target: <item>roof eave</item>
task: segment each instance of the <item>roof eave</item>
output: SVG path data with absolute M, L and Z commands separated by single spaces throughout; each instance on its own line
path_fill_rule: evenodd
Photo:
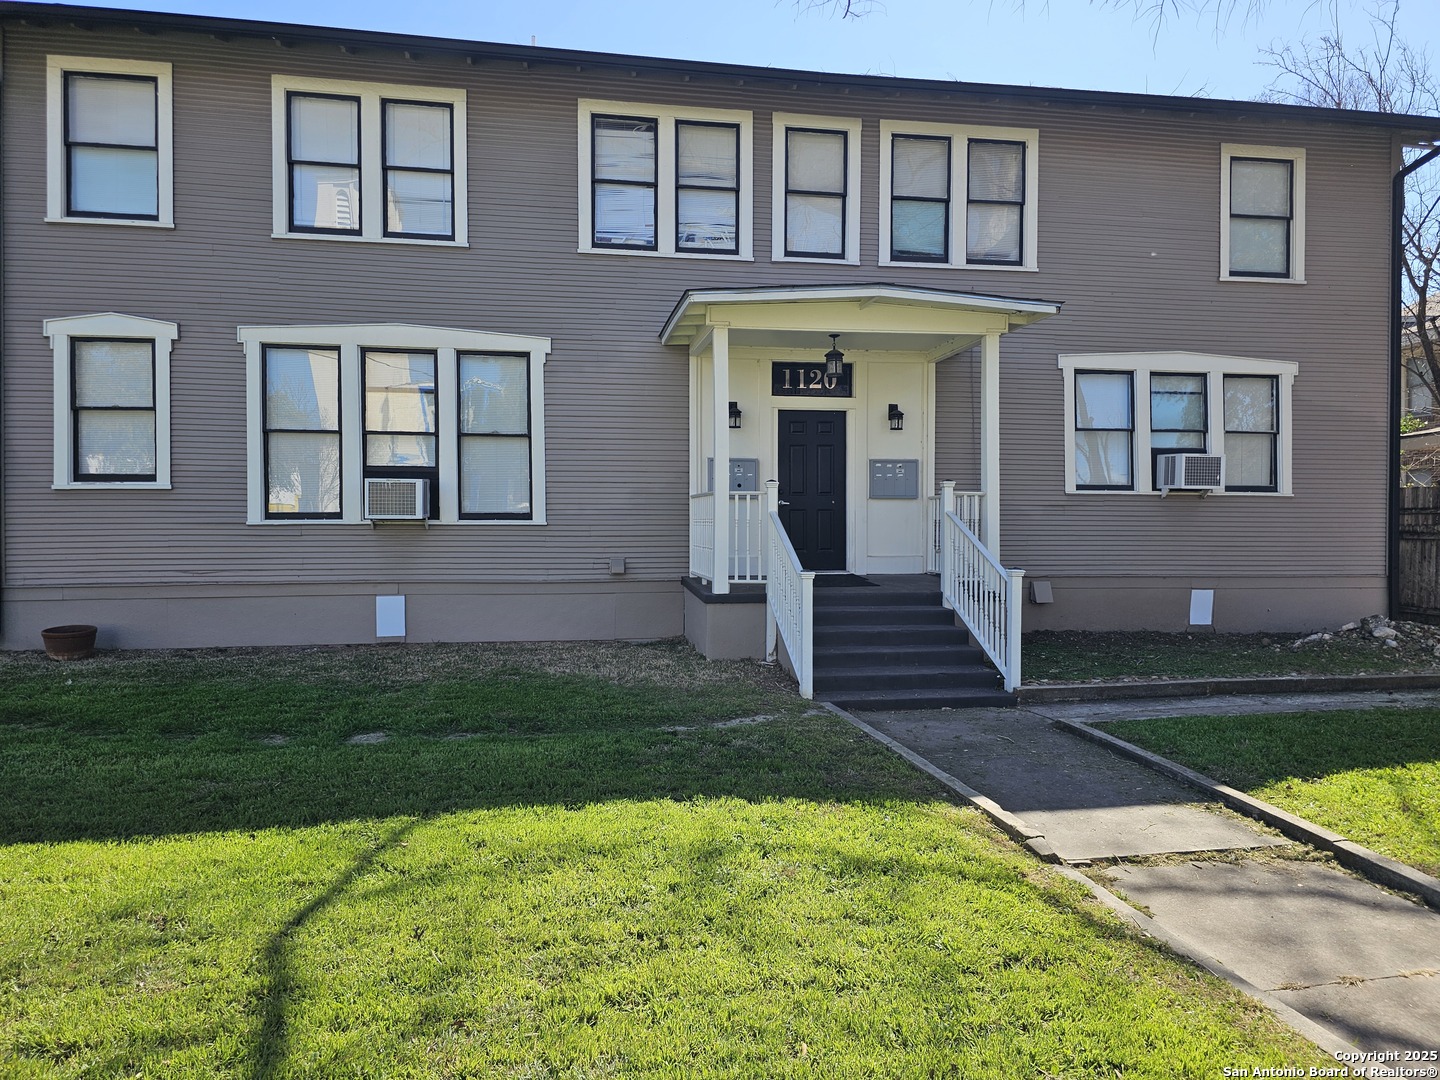
M 1440 138 L 1440 117 L 1332 109 L 1276 103 L 894 77 L 823 72 L 639 56 L 306 25 L 63 4 L 34 3 L 27 0 L 0 0 L 0 19 L 65 20 L 76 22 L 116 22 L 143 28 L 180 30 L 212 35 L 230 35 L 343 44 L 534 63 L 639 69 L 678 74 L 705 74 L 720 78 L 835 86 L 1017 99 L 1095 107 L 1150 109 L 1171 112 L 1224 112 L 1297 121 L 1344 123 L 1401 129 L 1404 138 L 1425 141 Z

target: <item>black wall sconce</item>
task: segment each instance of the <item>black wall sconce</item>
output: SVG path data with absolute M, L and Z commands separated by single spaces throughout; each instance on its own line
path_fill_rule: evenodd
M 728 410 L 729 424 L 729 429 L 740 429 L 742 425 L 742 412 L 736 401 L 730 401 Z
M 890 403 L 888 406 L 888 418 L 891 431 L 898 431 L 903 430 L 904 420 L 904 414 L 896 403 Z
M 839 379 L 844 372 L 844 354 L 838 348 L 838 333 L 831 333 L 832 347 L 825 355 L 826 376 Z

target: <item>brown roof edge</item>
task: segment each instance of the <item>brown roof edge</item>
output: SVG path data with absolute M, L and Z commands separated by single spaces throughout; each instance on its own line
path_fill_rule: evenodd
M 702 74 L 719 78 L 808 83 L 812 85 L 997 97 L 1095 107 L 1152 109 L 1174 112 L 1241 113 L 1284 120 L 1354 124 L 1399 129 L 1414 137 L 1440 138 L 1440 117 L 1323 108 L 1265 102 L 1188 97 L 834 73 L 594 52 L 218 17 L 85 6 L 0 0 L 0 20 L 69 22 L 83 24 L 115 24 L 145 29 L 284 39 L 296 42 L 340 43 L 366 47 L 446 53 L 476 58 L 561 65 L 642 69 L 681 75 Z

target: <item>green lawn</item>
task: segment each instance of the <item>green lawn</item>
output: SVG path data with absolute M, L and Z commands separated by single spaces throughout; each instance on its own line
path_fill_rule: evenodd
M 1328 1060 L 1237 992 L 1125 931 L 1073 884 L 1050 873 L 919 774 L 833 716 L 811 712 L 780 679 L 749 665 L 706 665 L 683 646 L 423 647 L 113 656 L 71 665 L 0 655 L 0 1070 L 6 1077 L 792 1077 L 1213 1077 L 1222 1063 L 1309 1065 Z M 386 741 L 349 744 L 350 737 L 382 732 Z
M 1121 721 L 1105 724 L 1103 730 L 1186 765 L 1432 875 L 1440 875 L 1440 710 L 1380 708 L 1369 710 Z
M 1025 634 L 1023 647 L 1025 683 L 1131 680 L 1137 678 L 1218 678 L 1252 676 L 1331 675 L 1425 672 L 1436 670 L 1434 628 L 1406 626 L 1394 649 L 1362 630 L 1334 634 L 1331 641 L 1317 641 L 1292 649 L 1292 644 L 1307 633 L 1244 634 L 1132 632 L 1041 631 Z

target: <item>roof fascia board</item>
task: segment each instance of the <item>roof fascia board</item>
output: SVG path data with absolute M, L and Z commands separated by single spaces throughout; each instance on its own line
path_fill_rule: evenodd
M 811 286 L 741 289 L 691 290 L 683 295 L 660 332 L 660 341 L 668 345 L 682 323 L 693 322 L 692 315 L 700 309 L 744 305 L 807 304 L 852 302 L 864 305 L 874 300 L 912 307 L 926 307 L 969 312 L 1008 315 L 1017 323 L 1027 323 L 1059 313 L 1062 304 L 1046 301 L 956 293 L 889 285 L 866 286 Z M 709 322 L 708 312 L 702 322 Z
M 641 69 L 680 76 L 705 75 L 725 79 L 862 88 L 892 93 L 897 91 L 1038 101 L 1049 104 L 1198 113 L 1237 113 L 1276 120 L 1350 124 L 1403 129 L 1408 137 L 1440 136 L 1440 117 L 1317 108 L 1276 103 L 1055 88 L 832 73 L 582 51 L 282 23 L 11 0 L 0 0 L 0 19 L 102 22 L 213 35 L 230 34 L 265 38 L 457 55 L 471 59 L 494 59 L 567 66 Z

